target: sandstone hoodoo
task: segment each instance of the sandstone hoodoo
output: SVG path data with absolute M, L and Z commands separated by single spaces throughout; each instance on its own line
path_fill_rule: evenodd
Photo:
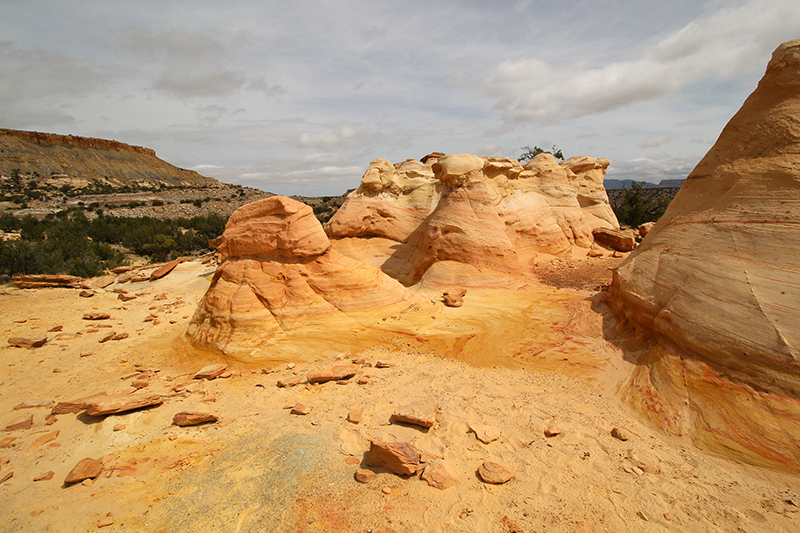
M 560 163 L 550 153 L 543 153 L 525 164 L 503 157 L 482 158 L 471 154 L 434 154 L 425 158 L 425 162 L 410 160 L 394 165 L 383 159 L 372 161 L 359 186 L 326 225 L 326 231 L 333 240 L 334 247 L 351 256 L 374 264 L 407 286 L 419 282 L 436 263 L 452 262 L 514 275 L 528 276 L 531 261 L 538 251 L 565 256 L 573 246 L 589 247 L 593 242 L 592 230 L 596 228 L 620 229 L 602 184 L 608 160 L 579 156 Z
M 410 298 L 408 291 L 401 285 L 374 267 L 346 257 L 334 250 L 309 206 L 282 196 L 274 196 L 243 206 L 232 215 L 222 236 L 213 243 L 226 259 L 218 268 L 211 285 L 190 323 L 188 333 L 194 343 L 246 358 L 256 349 L 279 341 L 304 328 L 318 337 L 321 345 L 326 345 L 324 331 L 334 328 L 356 328 L 350 313 L 384 307 Z
M 758 86 L 723 130 L 718 140 L 689 176 L 669 208 L 640 245 L 616 271 L 608 300 L 638 327 L 661 339 L 664 346 L 648 353 L 630 388 L 634 403 L 642 399 L 640 391 L 664 405 L 673 406 L 668 414 L 653 412 L 649 415 L 679 434 L 684 401 L 697 421 L 692 435 L 707 446 L 728 450 L 747 460 L 800 467 L 800 402 L 800 235 L 798 231 L 800 186 L 800 39 L 777 47 Z

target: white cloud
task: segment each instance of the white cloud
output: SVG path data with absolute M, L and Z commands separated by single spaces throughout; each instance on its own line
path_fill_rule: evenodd
M 641 148 L 653 148 L 661 146 L 668 143 L 670 140 L 670 136 L 659 136 L 657 137 L 651 137 L 647 139 L 642 143 Z
M 336 129 L 325 128 L 315 131 L 302 133 L 298 141 L 298 145 L 302 147 L 311 147 L 319 149 L 331 150 L 357 147 L 374 140 L 379 136 L 376 132 L 366 130 L 362 127 L 355 127 L 347 125 Z
M 614 61 L 599 65 L 584 64 L 554 65 L 536 56 L 507 59 L 497 66 L 494 73 L 485 80 L 485 89 L 496 101 L 495 108 L 500 110 L 507 123 L 530 122 L 550 123 L 608 111 L 637 102 L 648 100 L 675 93 L 691 84 L 704 79 L 727 80 L 765 64 L 765 60 L 781 38 L 791 39 L 800 25 L 800 13 L 795 0 L 750 0 L 743 3 L 727 4 L 692 21 L 681 29 L 648 48 L 638 58 Z

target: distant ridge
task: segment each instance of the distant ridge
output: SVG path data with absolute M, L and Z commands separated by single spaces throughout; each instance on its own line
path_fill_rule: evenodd
M 217 180 L 203 176 L 194 171 L 179 168 L 158 158 L 154 150 L 143 147 L 130 145 L 112 140 L 7 129 L 0 129 L 0 175 L 9 176 L 15 171 L 27 179 L 53 179 L 67 180 L 75 186 L 84 186 L 94 183 L 115 186 L 151 186 L 155 185 L 212 187 L 221 185 Z
M 633 182 L 636 181 L 638 182 L 642 180 L 632 180 L 628 179 L 624 180 L 612 179 L 604 179 L 604 185 L 605 189 L 630 189 Z M 685 180 L 686 179 L 666 179 L 661 181 L 657 184 L 646 182 L 645 188 L 680 188 Z

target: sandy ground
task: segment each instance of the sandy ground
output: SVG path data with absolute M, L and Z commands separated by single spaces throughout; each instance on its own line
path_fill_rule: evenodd
M 549 259 L 548 284 L 528 291 L 471 290 L 462 308 L 448 310 L 434 300 L 386 319 L 410 324 L 382 334 L 368 347 L 318 357 L 320 361 L 288 367 L 284 359 L 245 364 L 191 348 L 184 337 L 188 321 L 208 285 L 208 267 L 186 262 L 161 281 L 110 286 L 85 299 L 72 289 L 21 290 L 9 286 L 0 291 L 0 328 L 4 336 L 47 334 L 49 341 L 38 349 L 0 347 L 0 430 L 20 416 L 34 415 L 32 428 L 0 432 L 0 479 L 14 472 L 0 487 L 0 531 L 94 531 L 109 512 L 114 522 L 106 531 L 359 531 L 541 532 L 550 531 L 797 531 L 800 523 L 800 477 L 737 463 L 696 450 L 688 440 L 667 436 L 644 423 L 616 397 L 616 385 L 632 371 L 618 346 L 603 337 L 615 325 L 592 288 L 610 278 L 611 260 L 567 260 L 559 265 Z M 401 477 L 379 469 L 371 481 L 362 485 L 354 479 L 372 439 L 409 442 L 440 459 L 457 483 L 451 489 L 437 490 L 416 476 Z M 99 393 L 133 392 L 132 381 L 145 377 L 150 384 L 141 391 L 163 395 L 162 406 L 104 418 L 65 413 L 47 426 L 52 405 L 14 410 L 22 401 L 59 402 Z M 299 375 L 331 356 L 387 362 L 389 367 L 364 366 L 347 382 L 277 388 L 276 380 Z M 430 429 L 390 422 L 395 408 L 417 400 L 438 405 L 438 423 Z M 67 473 L 85 456 L 101 460 L 105 470 L 91 483 L 63 486 Z M 513 469 L 516 477 L 504 485 L 486 485 L 475 472 L 488 459 Z M 172 425 L 172 416 L 181 411 L 211 412 L 221 419 L 215 424 L 184 428 Z M 216 361 L 227 363 L 233 375 L 211 381 L 192 380 L 193 372 Z M 469 427 L 486 423 L 500 431 L 501 438 L 484 445 Z M 446 332 L 468 329 L 467 341 L 448 344 Z M 109 312 L 111 319 L 92 323 L 81 318 L 87 312 Z M 112 290 L 122 287 L 138 298 L 123 303 Z M 611 436 L 613 427 L 625 428 L 631 438 L 624 442 Z M 130 334 L 123 340 L 99 342 L 109 331 Z M 312 409 L 305 417 L 289 413 L 297 402 Z M 408 331 L 433 338 L 438 342 L 412 342 Z M 348 413 L 363 407 L 361 423 L 348 422 Z M 546 438 L 543 430 L 557 424 L 562 430 L 558 436 Z M 189 382 L 189 390 L 176 395 L 172 388 Z M 51 480 L 33 481 L 48 470 L 55 473 Z M 158 320 L 144 321 L 152 312 Z

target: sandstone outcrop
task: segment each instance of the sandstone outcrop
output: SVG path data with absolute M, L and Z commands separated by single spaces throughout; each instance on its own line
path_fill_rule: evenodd
M 531 261 L 539 251 L 564 256 L 574 246 L 589 247 L 593 243 L 592 230 L 596 228 L 619 229 L 602 183 L 609 160 L 579 156 L 560 163 L 550 154 L 541 154 L 525 164 L 503 157 L 482 158 L 471 154 L 427 155 L 424 163 L 412 159 L 393 166 L 385 158 L 373 161 L 362 179 L 361 186 L 349 196 L 325 227 L 336 248 L 355 258 L 369 261 L 406 285 L 418 283 L 435 263 L 453 262 L 508 274 L 526 276 L 531 273 Z M 353 238 L 370 238 L 370 244 L 352 242 Z
M 722 448 L 752 462 L 764 457 L 769 462 L 800 468 L 800 401 L 800 281 L 800 201 L 800 40 L 784 43 L 775 51 L 760 84 L 726 126 L 715 144 L 691 173 L 668 210 L 616 272 L 609 293 L 609 302 L 636 326 L 662 340 L 663 347 L 649 352 L 631 387 L 633 402 L 648 396 L 653 415 L 680 434 L 683 404 L 689 405 L 697 424 L 689 431 L 708 447 Z
M 194 344 L 245 357 L 255 348 L 262 346 L 306 325 L 323 331 L 330 328 L 345 327 L 353 328 L 351 313 L 381 308 L 407 299 L 411 296 L 404 287 L 374 267 L 346 257 L 335 251 L 309 206 L 282 196 L 274 196 L 243 206 L 232 215 L 222 236 L 213 242 L 225 259 L 218 268 L 211 285 L 190 323 L 188 333 Z

